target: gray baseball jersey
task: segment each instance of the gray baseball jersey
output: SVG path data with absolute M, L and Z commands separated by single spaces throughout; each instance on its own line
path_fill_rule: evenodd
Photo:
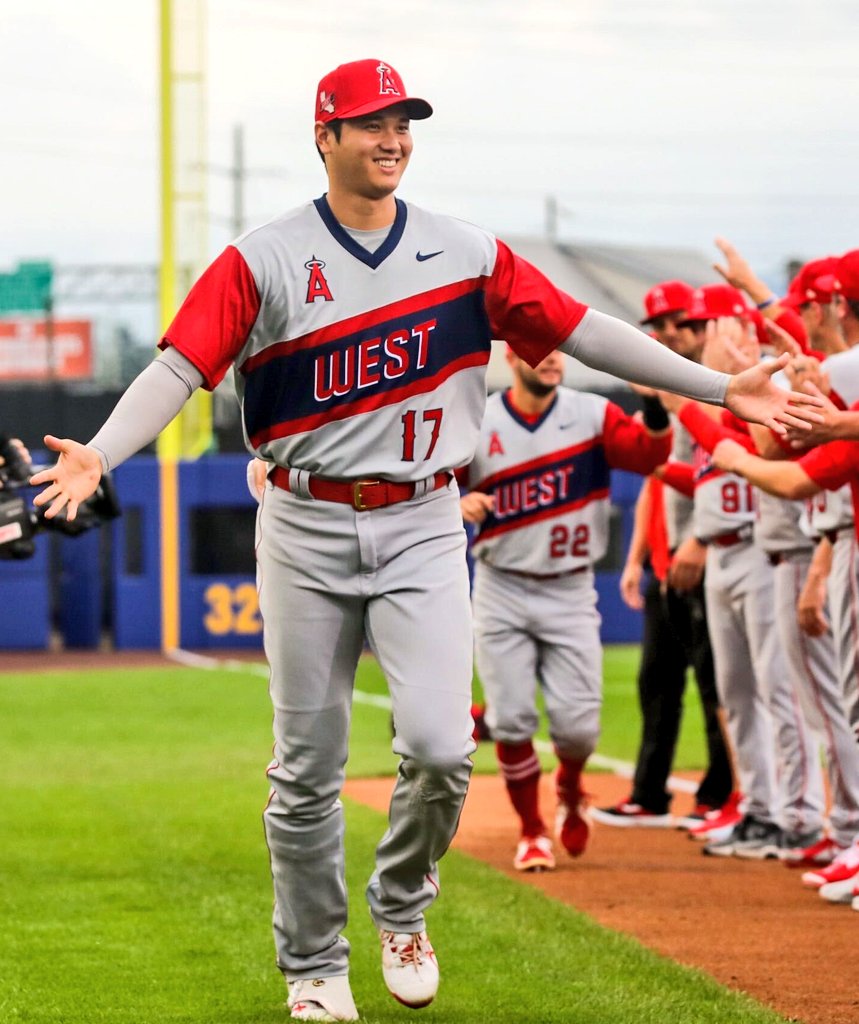
M 668 488 L 663 490 L 666 531 L 669 550 L 673 551 L 685 540 L 694 534 L 694 504 L 693 500 L 674 488 Z M 691 465 L 693 459 L 694 443 L 688 431 L 676 417 L 671 415 L 674 439 L 671 456 L 672 461 Z
M 494 509 L 479 527 L 474 543 L 476 563 L 473 595 L 477 667 L 487 696 L 487 723 L 495 740 L 515 744 L 531 739 L 538 725 L 534 691 L 538 680 L 543 690 L 551 737 L 560 755 L 583 761 L 593 751 L 598 736 L 601 695 L 601 651 L 592 566 L 604 553 L 607 546 L 611 467 L 647 473 L 668 458 L 671 436 L 651 437 L 643 426 L 604 397 L 559 388 L 553 402 L 539 418 L 526 419 L 515 407 L 508 392 L 489 397 L 475 455 L 464 476 L 469 487 L 494 496 Z

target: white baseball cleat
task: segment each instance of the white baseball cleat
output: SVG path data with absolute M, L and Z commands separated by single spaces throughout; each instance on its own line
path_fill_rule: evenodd
M 291 1012 L 291 1017 L 297 1020 L 330 1022 L 345 1021 L 358 1021 L 359 1015 L 351 992 L 348 975 L 342 975 L 313 979 L 300 979 L 288 983 L 288 993 L 287 1006 Z
M 437 992 L 439 981 L 439 969 L 434 951 L 426 932 L 410 933 L 380 930 L 382 954 L 382 971 L 384 980 L 389 991 L 400 1003 L 411 1008 L 421 1008 L 431 1003 Z

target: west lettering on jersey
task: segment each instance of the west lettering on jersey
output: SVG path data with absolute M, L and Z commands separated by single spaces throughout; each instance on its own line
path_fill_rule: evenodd
M 493 495 L 495 499 L 494 508 L 482 525 L 476 543 L 510 530 L 544 519 L 555 517 L 607 497 L 610 489 L 610 470 L 602 444 L 598 438 L 532 461 L 512 466 L 477 483 L 474 489 Z
M 244 415 L 247 431 L 253 445 L 307 431 L 323 424 L 396 404 L 410 397 L 432 391 L 456 372 L 488 363 L 492 337 L 478 282 L 467 282 L 425 294 L 423 303 L 415 300 L 357 316 L 296 339 L 281 342 L 247 361 L 240 369 L 245 377 Z
M 437 327 L 436 320 L 428 320 L 409 329 L 397 329 L 385 337 L 370 338 L 317 357 L 314 364 L 314 397 L 317 402 L 326 402 L 335 397 L 342 397 L 354 390 L 363 390 L 379 384 L 384 380 L 395 380 L 407 374 L 410 369 L 421 370 L 427 365 L 430 334 Z
M 322 271 L 326 265 L 324 261 L 318 259 L 314 256 L 303 266 L 310 271 L 305 302 L 311 305 L 317 298 L 321 298 L 325 301 L 333 301 L 333 295 Z
M 530 513 L 542 508 L 553 507 L 556 503 L 566 501 L 569 495 L 569 478 L 575 470 L 571 464 L 546 471 L 538 475 L 530 476 L 507 483 L 499 483 L 493 491 L 495 500 L 494 516 L 499 522 L 521 513 Z

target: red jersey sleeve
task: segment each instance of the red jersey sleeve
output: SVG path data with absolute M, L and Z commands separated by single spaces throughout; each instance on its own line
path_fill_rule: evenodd
M 194 364 L 204 377 L 204 387 L 211 391 L 222 380 L 227 370 L 245 343 L 259 312 L 260 300 L 255 281 L 244 259 L 235 247 L 230 246 L 211 264 L 194 285 L 159 343 L 159 348 L 174 347 Z
M 709 454 L 722 439 L 731 439 L 736 441 L 752 452 L 758 452 L 748 432 L 735 430 L 723 422 L 718 422 L 710 417 L 696 402 L 690 401 L 681 407 L 678 416 L 681 422 L 687 429 L 692 436 Z
M 643 485 L 650 488 L 650 515 L 648 519 L 646 533 L 651 565 L 654 574 L 660 581 L 664 581 L 667 577 L 671 559 L 668 543 L 667 531 L 665 517 L 664 489 L 663 482 L 657 478 L 650 476 Z
M 664 483 L 690 498 L 694 497 L 695 486 L 694 475 L 694 468 L 691 464 L 680 462 L 669 462 L 664 466 L 662 479 Z
M 833 441 L 814 448 L 798 460 L 798 464 L 815 483 L 826 490 L 836 490 L 855 479 L 859 473 L 859 441 Z
M 629 416 L 616 404 L 609 401 L 606 406 L 603 428 L 603 445 L 608 463 L 613 468 L 628 470 L 646 475 L 667 461 L 670 455 L 672 444 L 672 431 L 658 436 L 651 435 L 640 421 Z
M 589 308 L 559 289 L 538 269 L 514 253 L 499 239 L 495 266 L 485 285 L 485 303 L 494 337 L 505 340 L 518 355 L 534 367 L 569 336 Z

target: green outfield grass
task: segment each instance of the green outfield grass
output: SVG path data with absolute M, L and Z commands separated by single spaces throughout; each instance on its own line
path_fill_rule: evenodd
M 270 713 L 264 677 L 250 673 L 178 669 L 0 676 L 0 850 L 0 1021 L 7 1024 L 263 1024 L 286 1020 L 283 984 L 275 968 L 269 926 L 272 894 L 260 816 L 267 789 L 263 771 L 270 746 Z M 442 897 L 432 911 L 432 929 L 443 967 L 443 989 L 437 1002 L 414 1019 L 426 1022 L 563 1022 L 567 1024 L 710 1024 L 771 1024 L 780 1018 L 618 935 L 605 931 L 573 911 L 459 854 L 445 858 Z M 383 991 L 363 889 L 385 818 L 363 807 L 347 805 L 354 991 L 366 1020 L 384 1022 L 412 1018 Z M 359 704 L 354 718 L 355 772 L 393 768 L 385 711 Z M 372 688 L 373 665 L 362 668 L 361 687 Z M 611 683 L 611 705 L 622 699 Z
M 604 696 L 601 737 L 598 750 L 603 755 L 629 762 L 635 761 L 640 735 L 640 721 L 635 682 L 639 658 L 638 645 L 616 645 L 605 648 L 604 661 Z M 676 770 L 702 769 L 706 756 L 703 735 L 703 720 L 696 687 L 691 680 L 685 695 L 685 710 L 675 763 Z M 353 742 L 350 769 L 356 774 L 369 775 L 383 773 L 391 769 L 379 761 L 379 748 L 372 732 L 359 732 Z M 387 692 L 385 681 L 375 659 L 369 658 L 362 663 L 358 681 L 359 689 L 380 695 Z M 491 744 L 483 744 L 475 756 L 475 771 L 495 771 L 495 760 Z M 370 727 L 379 714 L 377 709 L 356 706 L 356 717 Z M 544 718 L 538 735 L 545 740 L 549 740 Z M 480 681 L 475 678 L 475 699 L 482 700 Z M 552 754 L 542 756 L 545 768 L 554 764 Z

